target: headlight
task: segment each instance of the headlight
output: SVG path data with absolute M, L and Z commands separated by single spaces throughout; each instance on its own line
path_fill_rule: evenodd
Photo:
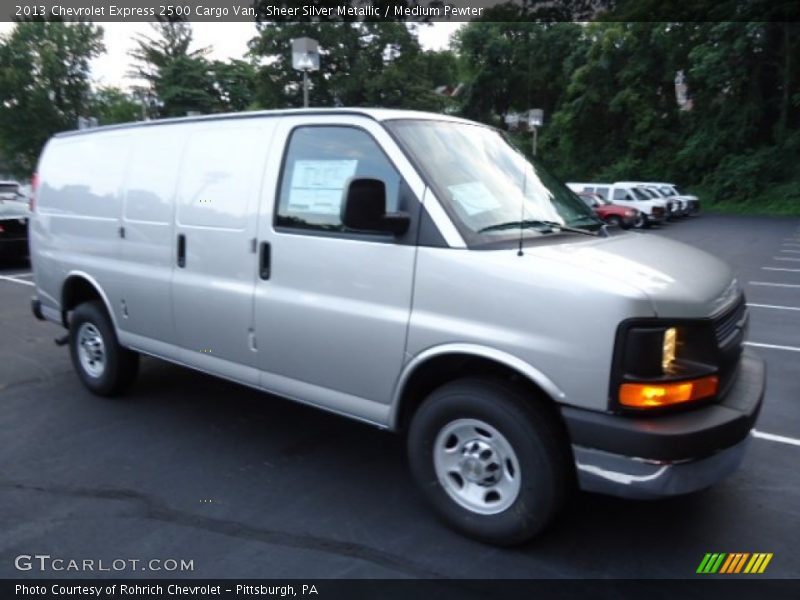
M 662 350 L 662 369 L 664 373 L 671 373 L 675 365 L 677 341 L 677 329 L 674 327 L 670 327 L 664 331 Z
M 718 393 L 719 383 L 715 337 L 713 329 L 708 322 L 686 320 L 671 323 L 653 319 L 625 321 L 618 332 L 611 391 L 613 403 L 622 409 L 647 410 L 668 407 L 698 400 L 713 398 Z
M 633 210 L 628 210 L 625 212 L 625 216 L 630 217 L 634 215 L 635 214 Z

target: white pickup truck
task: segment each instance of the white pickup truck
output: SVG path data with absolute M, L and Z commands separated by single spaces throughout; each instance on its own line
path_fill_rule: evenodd
M 28 251 L 28 232 L 27 228 L 29 212 L 28 202 L 27 198 L 22 192 L 20 184 L 14 181 L 0 181 L 0 257 L 25 255 Z

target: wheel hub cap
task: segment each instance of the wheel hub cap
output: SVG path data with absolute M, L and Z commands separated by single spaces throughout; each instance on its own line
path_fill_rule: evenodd
M 460 473 L 466 480 L 485 486 L 493 485 L 499 481 L 501 470 L 496 453 L 491 445 L 481 439 L 474 439 L 466 442 L 462 448 L 463 457 L 459 464 Z
M 86 322 L 81 324 L 77 336 L 77 350 L 80 363 L 85 372 L 92 377 L 98 377 L 102 375 L 105 369 L 105 348 L 102 336 L 96 326 L 91 323 Z
M 479 419 L 458 419 L 447 424 L 438 434 L 434 444 L 434 465 L 438 480 L 450 497 L 464 508 L 479 514 L 495 514 L 506 510 L 518 497 L 521 484 L 521 475 L 517 457 L 510 443 L 496 428 Z

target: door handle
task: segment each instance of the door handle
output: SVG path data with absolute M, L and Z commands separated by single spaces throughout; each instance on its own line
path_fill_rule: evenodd
M 184 234 L 179 234 L 177 240 L 177 264 L 179 268 L 184 268 L 186 264 L 186 239 Z
M 270 279 L 271 269 L 271 248 L 269 242 L 261 242 L 259 253 L 259 275 L 261 279 L 266 280 Z

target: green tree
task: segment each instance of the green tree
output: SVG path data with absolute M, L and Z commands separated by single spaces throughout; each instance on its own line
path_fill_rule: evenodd
M 137 93 L 144 97 L 149 108 L 150 116 L 183 116 L 190 112 L 211 113 L 217 105 L 217 97 L 211 65 L 207 59 L 208 48 L 190 50 L 193 40 L 191 24 L 181 21 L 152 23 L 153 35 L 139 35 L 135 40 L 135 48 L 129 53 L 135 62 L 131 75 L 143 81 L 145 85 Z
M 213 86 L 216 96 L 216 109 L 222 111 L 243 111 L 254 105 L 256 89 L 257 70 L 253 64 L 244 60 L 236 60 L 227 62 L 215 61 L 210 66 L 213 77 Z
M 132 95 L 115 87 L 99 87 L 92 95 L 90 103 L 90 114 L 98 119 L 99 125 L 105 125 L 135 121 L 141 118 L 142 107 Z
M 61 21 L 26 21 L 17 23 L 12 31 L 0 38 L 0 150 L 5 157 L 9 168 L 18 176 L 25 177 L 31 174 L 44 143 L 56 132 L 75 128 L 78 116 L 87 116 L 90 102 L 90 60 L 104 51 L 101 28 L 87 23 L 65 23 Z
M 585 34 L 590 42 L 580 64 L 571 74 L 564 98 L 544 132 L 542 147 L 550 151 L 562 176 L 579 179 L 594 177 L 617 179 L 663 179 L 668 176 L 659 168 L 673 155 L 679 132 L 678 108 L 675 101 L 673 81 L 677 66 L 685 63 L 676 56 L 686 52 L 681 40 L 685 32 L 676 26 L 660 23 L 628 23 L 615 22 L 588 24 Z
M 332 106 L 336 105 L 398 107 L 438 110 L 444 101 L 434 93 L 434 84 L 431 80 L 425 53 L 421 49 L 414 33 L 404 24 L 392 22 L 334 23 L 270 23 L 261 25 L 259 36 L 251 41 L 251 53 L 256 57 L 266 59 L 259 72 L 256 94 L 259 105 L 269 108 L 278 108 L 302 106 L 302 74 L 292 69 L 291 60 L 291 40 L 300 37 L 311 37 L 318 40 L 321 50 L 320 71 L 310 73 L 310 103 L 315 106 Z
M 548 118 L 559 104 L 575 66 L 575 57 L 584 54 L 587 44 L 582 27 L 572 23 L 497 22 L 471 22 L 457 33 L 455 44 L 462 62 L 466 83 L 462 111 L 465 116 L 488 122 L 500 122 L 502 116 L 511 111 L 522 111 L 532 108 L 542 108 Z

